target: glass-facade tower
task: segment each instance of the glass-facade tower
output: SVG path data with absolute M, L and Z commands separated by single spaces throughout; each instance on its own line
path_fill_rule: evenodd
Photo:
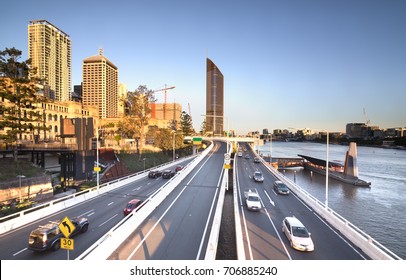
M 45 20 L 31 20 L 28 26 L 28 58 L 32 60 L 32 67 L 36 68 L 37 70 L 36 76 L 44 80 L 45 85 L 49 86 L 50 93 L 49 98 L 59 101 L 69 101 L 71 98 L 71 74 L 72 67 L 71 64 L 71 41 L 69 35 L 64 32 Z
M 216 65 L 207 57 L 206 95 L 206 132 L 210 133 L 214 136 L 223 136 L 224 128 L 224 79 L 223 75 Z

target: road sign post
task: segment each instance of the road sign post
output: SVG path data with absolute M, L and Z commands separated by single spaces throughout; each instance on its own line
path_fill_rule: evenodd
M 224 169 L 230 169 L 231 167 L 231 158 L 230 154 L 226 153 L 225 155 L 224 153 Z
M 67 260 L 69 260 L 69 251 L 74 249 L 74 241 L 73 239 L 69 239 L 69 237 L 74 231 L 76 227 L 75 226 L 70 220 L 67 216 L 59 223 L 58 227 L 65 237 L 60 239 L 60 244 L 62 249 L 66 249 L 67 251 Z
M 61 248 L 63 249 L 70 250 L 74 250 L 74 239 L 65 238 L 61 238 Z
M 65 237 L 65 238 L 69 238 L 69 237 L 75 229 L 75 227 L 68 217 L 65 217 L 60 223 L 58 226 L 61 231 Z

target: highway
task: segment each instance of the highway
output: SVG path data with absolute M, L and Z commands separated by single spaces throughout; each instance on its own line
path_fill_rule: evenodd
M 279 195 L 274 192 L 272 186 L 276 179 L 263 163 L 254 163 L 253 159 L 255 155 L 247 144 L 247 151 L 243 153 L 250 155 L 249 159 L 242 157 L 235 157 L 235 178 L 234 187 L 236 187 L 242 237 L 246 260 L 359 260 L 370 258 L 332 228 L 293 193 L 286 195 Z M 204 260 L 214 214 L 216 209 L 223 172 L 224 155 L 228 146 L 223 142 L 214 142 L 214 147 L 163 201 L 149 215 L 134 232 L 130 233 L 123 243 L 110 255 L 108 259 L 161 260 Z M 0 235 L 0 259 L 5 260 L 56 260 L 75 259 L 124 219 L 123 209 L 127 202 L 133 198 L 147 199 L 169 180 L 160 177 L 155 179 L 145 177 L 45 218 L 4 234 Z M 50 221 L 61 219 L 66 216 L 71 217 L 79 216 L 88 218 L 90 224 L 88 232 L 74 236 L 75 248 L 71 251 L 63 250 L 35 253 L 28 249 L 28 238 L 30 231 Z M 281 229 L 283 218 L 293 215 L 301 220 L 311 234 L 316 249 L 312 252 L 300 252 L 292 249 Z M 248 188 L 255 188 L 260 196 L 263 206 L 259 212 L 248 211 L 245 204 L 243 191 Z M 251 176 L 258 169 L 264 176 L 264 183 L 256 183 Z
M 77 257 L 100 238 L 106 234 L 110 229 L 121 221 L 124 217 L 123 210 L 127 202 L 134 198 L 146 199 L 169 180 L 161 177 L 154 179 L 145 177 L 141 179 L 76 205 L 63 211 L 58 212 L 52 215 L 1 235 L 0 238 L 0 259 L 5 260 L 66 260 L 68 257 L 68 250 L 60 249 L 57 251 L 34 252 L 28 249 L 28 240 L 30 232 L 34 229 L 51 221 L 60 220 L 66 216 L 71 217 L 86 217 L 89 221 L 89 228 L 87 232 L 74 237 L 74 250 L 69 250 L 69 259 L 73 259 Z M 185 165 L 192 160 L 188 159 L 180 164 Z
M 173 260 L 202 260 L 205 256 L 208 239 L 218 197 L 223 171 L 224 154 L 226 153 L 226 143 L 219 142 L 215 142 L 213 150 L 195 168 L 176 188 L 150 215 L 111 256 L 109 259 Z
M 273 184 L 276 179 L 262 163 L 254 163 L 253 159 L 255 155 L 248 145 L 241 144 L 247 148 L 242 157 L 236 157 L 236 169 L 234 170 L 237 181 L 233 186 L 237 186 L 241 225 L 245 255 L 245 259 L 250 260 L 265 260 L 269 259 L 282 260 L 288 259 L 295 260 L 357 260 L 370 258 L 360 251 L 346 239 L 329 226 L 329 225 L 307 206 L 292 192 L 288 195 L 278 195 L 273 189 Z M 310 232 L 315 248 L 313 252 L 301 252 L 291 248 L 288 240 L 282 230 L 282 220 L 288 216 L 294 216 L 300 220 Z M 249 211 L 247 210 L 244 198 L 244 190 L 248 188 L 255 188 L 260 196 L 263 206 L 259 212 Z M 255 182 L 252 177 L 255 170 L 261 171 L 264 176 L 264 182 Z M 244 158 L 247 153 L 251 157 L 248 159 Z

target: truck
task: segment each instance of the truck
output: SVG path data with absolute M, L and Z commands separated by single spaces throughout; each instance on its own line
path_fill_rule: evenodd
M 251 211 L 260 211 L 262 208 L 262 206 L 260 198 L 256 190 L 254 189 L 248 189 L 244 191 L 245 201 L 246 201 L 247 209 Z

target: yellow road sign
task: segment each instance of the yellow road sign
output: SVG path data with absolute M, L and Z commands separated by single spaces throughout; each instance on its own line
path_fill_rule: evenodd
M 68 217 L 65 217 L 60 223 L 58 226 L 61 231 L 66 238 L 68 238 L 75 229 L 75 227 Z
M 231 165 L 229 164 L 224 164 L 224 169 L 230 169 L 231 167 Z
M 100 172 L 101 171 L 101 167 L 95 166 L 94 169 L 95 172 Z
M 74 250 L 74 239 L 65 238 L 61 238 L 60 243 L 61 241 L 61 248 L 63 249 L 70 250 Z

